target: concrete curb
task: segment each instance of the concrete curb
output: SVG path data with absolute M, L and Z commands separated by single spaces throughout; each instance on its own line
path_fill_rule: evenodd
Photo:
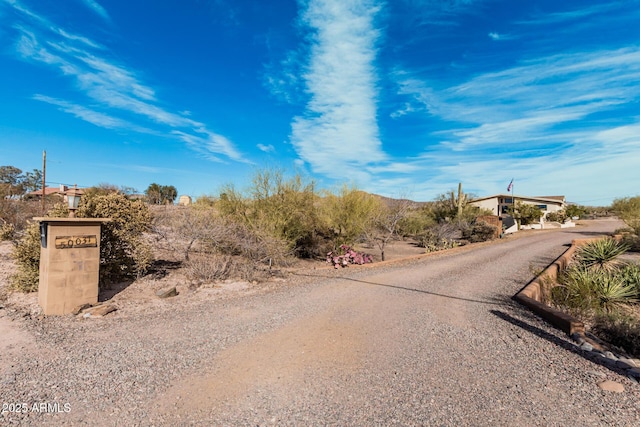
M 514 299 L 524 305 L 544 319 L 556 327 L 569 335 L 577 334 L 584 335 L 585 330 L 583 322 L 568 314 L 549 306 L 544 303 L 545 297 L 548 296 L 552 288 L 556 285 L 558 274 L 567 267 L 573 255 L 578 247 L 587 243 L 599 239 L 597 238 L 588 238 L 586 239 L 576 239 L 572 240 L 571 246 L 539 275 L 514 296 Z

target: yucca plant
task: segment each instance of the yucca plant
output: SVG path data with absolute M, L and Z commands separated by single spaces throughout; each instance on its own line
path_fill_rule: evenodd
M 575 266 L 566 270 L 560 277 L 560 286 L 555 288 L 552 292 L 552 298 L 557 304 L 566 306 L 575 311 L 596 313 L 609 312 L 618 307 L 638 301 L 638 292 L 636 286 L 626 282 L 623 277 L 602 269 L 595 270 L 580 266 Z
M 576 255 L 576 261 L 582 266 L 588 269 L 611 271 L 623 264 L 616 258 L 628 250 L 628 245 L 619 243 L 611 238 L 604 238 L 586 244 L 578 249 Z

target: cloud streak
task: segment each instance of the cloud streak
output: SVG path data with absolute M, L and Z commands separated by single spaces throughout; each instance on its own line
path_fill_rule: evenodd
M 107 12 L 97 1 L 93 0 L 81 0 L 86 6 L 105 20 L 110 22 L 110 17 Z
M 431 169 L 436 183 L 440 176 L 452 176 L 466 182 L 473 182 L 476 176 L 517 176 L 522 183 L 520 189 L 533 195 L 542 183 L 548 188 L 577 187 L 590 183 L 597 187 L 597 179 L 592 176 L 594 171 L 606 172 L 610 178 L 619 177 L 623 187 L 628 185 L 622 175 L 629 172 L 629 158 L 640 157 L 640 140 L 638 136 L 638 117 L 628 116 L 627 109 L 640 100 L 640 88 L 636 83 L 640 68 L 640 48 L 634 46 L 617 49 L 557 54 L 522 61 L 519 65 L 499 71 L 482 74 L 452 87 L 440 88 L 412 73 L 397 73 L 400 93 L 409 97 L 411 109 L 419 114 L 427 114 L 452 123 L 448 130 L 433 132 L 422 159 L 426 163 L 437 159 L 439 165 Z M 489 185 L 479 189 L 483 192 L 498 190 L 504 178 L 493 187 Z M 620 120 L 631 122 L 620 127 Z
M 26 23 L 17 23 L 13 26 L 17 33 L 16 51 L 22 59 L 46 65 L 56 70 L 73 81 L 77 90 L 93 101 L 92 109 L 48 95 L 35 95 L 33 99 L 57 106 L 61 110 L 95 125 L 106 128 L 161 135 L 171 135 L 205 157 L 219 162 L 226 158 L 236 161 L 246 161 L 228 138 L 207 129 L 206 125 L 179 113 L 173 112 L 161 106 L 154 89 L 144 84 L 137 73 L 109 59 L 105 48 L 86 37 L 71 34 L 23 6 L 17 1 L 4 0 L 26 18 Z M 84 0 L 88 7 L 106 19 L 108 15 L 96 1 Z M 130 119 L 117 118 L 118 114 L 130 117 Z M 147 120 L 144 125 L 135 123 Z
M 300 157 L 317 172 L 337 176 L 347 176 L 353 172 L 348 169 L 359 168 L 388 159 L 383 151 L 376 120 L 377 74 L 374 62 L 376 58 L 379 32 L 375 27 L 375 18 L 381 7 L 374 2 L 366 0 L 312 0 L 307 4 L 301 19 L 310 34 L 309 63 L 303 77 L 309 98 L 304 115 L 294 118 L 292 125 L 291 141 Z

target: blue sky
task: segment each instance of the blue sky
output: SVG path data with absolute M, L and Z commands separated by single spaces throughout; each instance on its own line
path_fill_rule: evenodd
M 182 195 L 216 194 L 224 183 L 243 188 L 257 168 L 274 167 L 302 173 L 327 188 L 347 182 L 374 193 L 426 201 L 463 183 L 465 190 L 481 196 L 504 192 L 513 177 L 515 195 L 566 195 L 568 200 L 587 205 L 607 205 L 613 198 L 640 195 L 640 1 L 381 0 L 185 0 L 181 1 L 101 0 L 0 0 L 0 165 L 12 165 L 27 171 L 42 166 L 42 150 L 47 150 L 47 181 L 88 186 L 103 183 L 131 186 L 143 191 L 151 182 L 176 186 Z

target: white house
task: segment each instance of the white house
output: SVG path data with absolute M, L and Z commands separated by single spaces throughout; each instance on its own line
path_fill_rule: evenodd
M 519 203 L 531 204 L 540 208 L 543 214 L 542 218 L 546 217 L 547 213 L 563 210 L 566 206 L 565 196 L 535 196 L 531 197 L 523 196 L 514 196 L 507 194 L 499 194 L 471 200 L 469 204 L 490 210 L 496 215 L 501 217 L 507 214 L 508 208 L 514 204 L 514 200 Z

